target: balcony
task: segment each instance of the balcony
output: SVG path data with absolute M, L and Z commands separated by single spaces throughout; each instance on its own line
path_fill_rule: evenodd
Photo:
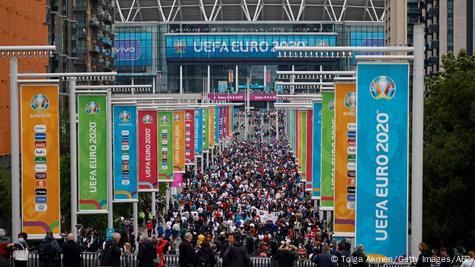
M 430 42 L 427 45 L 427 49 L 438 49 L 439 47 L 439 42 L 438 40 L 434 40 Z
M 439 57 L 431 56 L 433 57 L 431 57 L 426 60 L 425 61 L 426 65 L 438 65 L 439 63 Z
M 428 26 L 427 31 L 428 34 L 437 33 L 438 33 L 439 29 L 439 25 L 437 24 L 432 24 Z
M 438 17 L 439 15 L 439 8 L 437 7 L 433 7 L 429 9 L 427 13 L 427 17 L 429 18 Z

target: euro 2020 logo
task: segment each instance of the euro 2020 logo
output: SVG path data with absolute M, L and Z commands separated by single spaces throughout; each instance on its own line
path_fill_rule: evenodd
M 85 111 L 90 114 L 95 114 L 99 113 L 100 109 L 100 106 L 95 102 L 91 102 L 87 103 L 85 107 Z
M 131 117 L 131 114 L 127 111 L 123 111 L 119 113 L 119 118 L 121 122 L 126 122 L 130 121 Z
M 344 103 L 346 107 L 346 108 L 350 109 L 354 109 L 356 106 L 356 97 L 355 92 L 348 92 L 345 97 L 344 99 Z
M 152 124 L 153 122 L 153 117 L 151 115 L 147 114 L 143 117 L 143 123 L 146 124 Z
M 48 108 L 49 104 L 49 101 L 46 95 L 40 94 L 35 94 L 31 100 L 31 107 L 36 111 L 44 111 Z
M 331 111 L 333 111 L 335 106 L 334 100 L 332 99 L 330 99 L 328 103 L 328 109 Z
M 378 76 L 372 80 L 370 87 L 370 92 L 373 98 L 378 100 L 381 99 L 389 100 L 393 98 L 396 92 L 396 86 L 394 82 L 390 77 L 386 76 Z
M 174 49 L 176 54 L 181 54 L 185 53 L 186 49 L 186 44 L 180 39 L 176 41 L 175 41 L 174 45 Z

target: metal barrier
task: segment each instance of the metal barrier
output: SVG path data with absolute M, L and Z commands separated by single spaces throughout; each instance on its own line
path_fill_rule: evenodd
M 96 267 L 100 266 L 100 253 L 90 252 L 81 252 L 82 264 L 83 267 Z M 271 267 L 275 266 L 271 258 L 265 257 L 251 257 L 251 260 L 253 267 Z M 122 255 L 120 267 L 137 267 L 138 265 L 137 256 L 134 254 L 130 255 Z M 412 264 L 404 262 L 405 263 L 369 263 L 369 267 L 408 267 Z M 164 255 L 164 256 L 167 267 L 179 267 L 179 255 L 169 255 Z M 35 252 L 29 252 L 29 258 L 28 267 L 39 267 L 39 255 Z M 295 267 L 315 267 L 318 266 L 309 260 L 300 260 L 295 263 Z M 217 258 L 217 262 L 216 267 L 223 267 L 223 263 L 221 258 Z M 437 266 L 433 265 L 433 267 L 439 267 Z

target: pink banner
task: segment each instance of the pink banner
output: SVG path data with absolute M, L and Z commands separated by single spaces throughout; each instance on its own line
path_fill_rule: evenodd
M 228 126 L 228 120 L 227 116 L 228 110 L 229 107 L 223 107 L 223 117 L 222 115 L 223 119 L 223 140 L 226 136 L 227 138 L 228 132 L 227 134 Z
M 185 110 L 185 165 L 194 165 L 195 160 L 194 145 L 195 147 L 194 140 L 195 142 L 194 135 L 194 125 L 195 121 L 194 110 Z
M 138 190 L 141 192 L 154 191 L 158 191 L 158 182 L 157 175 L 158 171 L 157 166 L 157 111 L 146 111 L 142 110 L 138 112 L 138 169 L 139 181 Z
M 233 94 L 218 93 L 214 94 L 208 94 L 208 98 L 213 101 L 223 101 L 227 100 L 232 101 L 245 101 L 246 96 L 247 95 L 243 93 Z M 274 93 L 268 93 L 270 94 L 262 93 L 252 93 L 254 94 L 250 94 L 250 100 L 253 101 L 276 101 L 277 99 L 276 94 Z
M 174 179 L 171 185 L 172 188 L 175 188 L 182 187 L 183 183 L 183 177 L 184 173 L 180 173 L 174 172 Z

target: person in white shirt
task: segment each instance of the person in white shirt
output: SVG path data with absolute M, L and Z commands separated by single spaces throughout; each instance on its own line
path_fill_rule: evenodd
M 475 265 L 475 252 L 473 251 L 469 251 L 468 255 L 469 257 L 469 259 L 464 260 L 461 265 L 461 267 L 474 267 Z

